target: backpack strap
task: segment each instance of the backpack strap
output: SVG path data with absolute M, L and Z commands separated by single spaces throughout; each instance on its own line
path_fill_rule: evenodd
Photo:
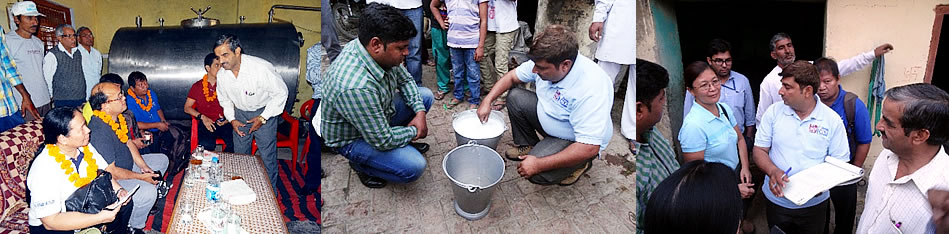
M 855 152 L 856 145 L 855 132 L 855 108 L 857 96 L 850 92 L 845 92 L 844 105 L 845 115 L 847 121 L 846 130 L 849 144 L 850 148 L 850 152 Z M 854 159 L 853 155 L 851 155 L 851 161 Z
M 727 108 L 726 108 L 719 103 L 716 103 L 717 106 L 723 110 L 721 111 L 723 111 L 726 118 L 727 119 L 730 121 L 731 121 L 730 116 L 729 116 Z

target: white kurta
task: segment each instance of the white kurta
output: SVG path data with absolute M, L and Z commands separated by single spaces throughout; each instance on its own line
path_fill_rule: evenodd
M 635 64 L 636 54 L 636 25 L 635 21 L 636 9 L 634 0 L 596 0 L 593 22 L 604 22 L 602 36 L 600 40 L 594 57 L 599 60 L 612 62 L 620 64 Z

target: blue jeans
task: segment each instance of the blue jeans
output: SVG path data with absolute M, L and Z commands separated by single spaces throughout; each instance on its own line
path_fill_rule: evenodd
M 25 123 L 25 121 L 23 117 L 22 116 L 22 112 L 20 111 L 16 111 L 18 112 L 13 113 L 9 116 L 4 117 L 0 117 L 0 132 L 3 132 L 9 129 L 13 128 L 17 126 Z
M 417 8 L 401 10 L 402 13 L 412 21 L 417 32 L 415 36 L 410 39 L 408 48 L 409 52 L 405 59 L 405 66 L 416 82 L 418 86 L 422 86 L 422 76 L 421 53 L 420 51 L 422 32 L 423 14 L 422 7 Z
M 480 67 L 474 58 L 476 49 L 472 48 L 468 49 L 462 48 L 449 48 L 451 56 L 452 69 L 454 80 L 454 97 L 460 100 L 464 98 L 464 90 L 463 86 L 458 84 L 463 84 L 467 81 L 468 86 L 471 96 L 468 101 L 471 104 L 480 105 L 480 77 L 481 79 Z
M 361 139 L 343 146 L 339 149 L 339 153 L 350 161 L 351 166 L 357 171 L 364 173 L 370 176 L 381 178 L 387 181 L 397 183 L 407 183 L 417 180 L 423 173 L 427 163 L 423 155 L 414 148 L 408 145 L 387 151 L 381 151 L 377 150 L 364 140 Z M 389 120 L 390 126 L 405 126 L 415 115 L 414 111 L 407 105 L 401 95 L 394 95 L 393 104 L 396 109 L 396 114 Z M 422 98 L 426 111 L 430 109 L 434 96 L 430 89 L 423 87 L 419 87 L 419 92 Z

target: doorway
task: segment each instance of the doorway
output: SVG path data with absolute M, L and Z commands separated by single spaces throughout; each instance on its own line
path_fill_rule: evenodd
M 944 30 L 943 25 L 949 25 L 949 18 L 945 17 L 949 12 L 949 5 L 940 5 L 935 8 L 936 15 L 935 18 L 929 56 L 927 63 L 927 71 L 924 80 L 926 83 L 930 83 L 944 90 L 949 91 L 949 81 L 944 77 L 949 75 L 949 50 L 949 30 Z
M 762 80 L 776 65 L 776 61 L 770 57 L 769 40 L 775 33 L 785 32 L 792 38 L 798 60 L 815 60 L 823 55 L 824 33 L 826 1 L 744 1 L 680 1 L 675 4 L 682 54 L 683 65 L 696 61 L 705 61 L 708 42 L 715 38 L 720 38 L 729 42 L 732 46 L 731 54 L 734 62 L 732 70 L 743 74 L 748 78 L 756 100 L 758 99 L 759 86 Z

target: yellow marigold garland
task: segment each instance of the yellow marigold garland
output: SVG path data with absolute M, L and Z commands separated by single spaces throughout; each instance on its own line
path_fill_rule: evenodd
M 145 111 L 148 112 L 153 106 L 153 102 L 150 90 L 147 90 L 147 98 L 148 102 L 147 106 L 143 104 L 142 105 L 142 100 L 138 98 L 131 88 L 127 89 L 127 93 L 133 97 L 138 105 Z
M 97 110 L 93 110 L 93 115 L 99 118 L 104 122 L 110 126 L 116 135 L 122 143 L 126 143 L 129 139 L 129 132 L 127 123 L 123 115 L 121 114 L 118 115 L 119 122 L 117 123 L 109 116 L 105 112 Z
M 212 102 L 217 99 L 216 98 L 216 90 L 215 92 L 211 92 L 208 87 L 209 86 L 209 82 L 207 80 L 207 75 L 204 75 L 203 80 L 202 78 L 203 93 L 206 101 L 208 102 Z
M 72 160 L 66 160 L 65 156 L 55 144 L 48 144 L 46 145 L 50 155 L 54 158 L 56 162 L 60 164 L 65 174 L 69 176 L 68 179 L 77 188 L 87 184 L 97 177 L 97 166 L 93 156 L 87 145 L 82 147 L 84 155 L 83 160 L 87 164 L 86 171 L 86 177 L 80 177 L 79 173 L 73 169 Z

